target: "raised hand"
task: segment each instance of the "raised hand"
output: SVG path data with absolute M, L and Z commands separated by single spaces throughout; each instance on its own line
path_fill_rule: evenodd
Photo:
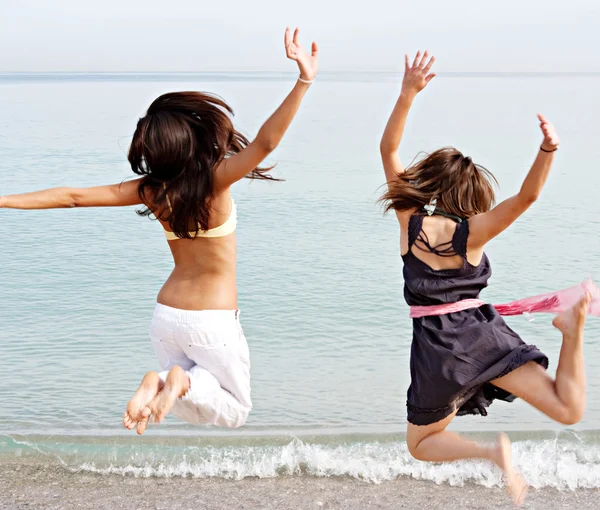
M 285 32 L 284 41 L 287 57 L 297 62 L 300 72 L 300 78 L 311 83 L 316 77 L 318 69 L 318 48 L 315 42 L 312 43 L 311 53 L 310 56 L 301 45 L 298 39 L 299 29 L 296 28 L 292 37 L 290 28 L 288 27 Z
M 560 141 L 555 128 L 553 124 L 544 116 L 542 114 L 538 114 L 538 118 L 540 122 L 540 127 L 544 136 L 544 139 L 542 143 L 542 149 L 548 152 L 553 152 L 558 148 Z
M 402 92 L 408 94 L 415 95 L 419 92 L 435 77 L 435 73 L 429 73 L 435 61 L 435 57 L 429 55 L 428 50 L 423 54 L 419 51 L 418 51 L 412 64 L 410 65 L 409 56 L 405 54 L 405 72 L 402 84 Z

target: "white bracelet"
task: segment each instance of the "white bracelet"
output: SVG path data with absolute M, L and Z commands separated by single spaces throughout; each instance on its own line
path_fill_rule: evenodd
M 310 84 L 314 83 L 315 80 L 306 80 L 300 77 L 299 75 L 298 79 L 301 83 Z

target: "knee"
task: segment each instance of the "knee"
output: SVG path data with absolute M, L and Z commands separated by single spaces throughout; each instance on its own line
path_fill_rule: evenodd
M 224 426 L 228 428 L 235 429 L 242 427 L 246 422 L 251 411 L 251 407 L 241 409 L 233 416 L 229 419 L 225 421 Z
M 584 409 L 572 408 L 564 408 L 560 414 L 557 419 L 561 424 L 569 426 L 574 425 L 578 423 L 582 420 L 584 413 Z
M 241 427 L 245 424 L 247 420 L 249 415 L 249 411 L 243 411 L 245 412 L 240 412 L 236 420 L 232 422 L 231 427 L 232 429 L 236 429 Z

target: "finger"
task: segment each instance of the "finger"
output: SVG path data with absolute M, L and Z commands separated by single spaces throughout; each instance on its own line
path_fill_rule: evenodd
M 427 64 L 424 68 L 424 72 L 427 73 L 429 72 L 435 61 L 435 57 L 433 56 L 432 56 Z
M 317 56 L 318 58 L 318 53 L 319 51 L 318 46 L 316 42 L 313 42 L 312 45 L 312 56 L 316 58 Z
M 420 49 L 416 55 L 412 66 L 413 68 L 418 66 L 419 59 L 421 55 Z
M 299 45 L 298 37 L 299 35 L 299 28 L 296 28 L 294 32 L 293 41 L 294 44 Z
M 544 123 L 540 126 L 543 132 L 548 134 L 553 133 L 555 132 L 555 128 L 551 124 L 545 123 Z
M 538 113 L 537 116 L 541 123 L 549 123 L 548 119 L 543 115 L 540 113 Z
M 428 83 L 437 75 L 434 73 L 428 74 L 425 78 L 426 83 Z
M 429 56 L 429 53 L 427 49 L 419 62 L 419 67 L 423 67 L 424 64 L 427 60 Z
M 409 58 L 408 54 L 405 54 L 405 72 L 406 72 L 410 69 L 410 65 Z
M 285 31 L 284 38 L 284 43 L 286 48 L 290 45 L 291 41 L 291 34 L 289 26 L 288 28 L 287 26 Z

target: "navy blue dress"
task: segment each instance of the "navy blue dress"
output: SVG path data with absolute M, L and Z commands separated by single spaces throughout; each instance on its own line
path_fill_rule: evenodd
M 490 381 L 505 375 L 530 361 L 534 361 L 547 368 L 549 359 L 534 346 L 525 344 L 490 304 L 481 307 L 443 315 L 418 318 L 413 319 L 413 336 L 410 361 L 411 379 L 407 400 L 408 422 L 417 425 L 428 425 L 441 420 L 458 410 L 458 415 L 475 414 L 487 415 L 486 409 L 496 398 L 511 402 L 517 397 L 492 385 Z M 467 262 L 468 219 L 458 223 L 451 242 L 432 247 L 422 229 L 423 215 L 417 214 L 410 217 L 408 234 L 409 250 L 403 257 L 404 295 L 408 305 L 435 305 L 477 298 L 491 276 L 490 262 L 485 253 L 478 267 Z M 464 266 L 456 269 L 434 270 L 413 253 L 413 249 L 427 250 L 440 256 L 462 256 Z

